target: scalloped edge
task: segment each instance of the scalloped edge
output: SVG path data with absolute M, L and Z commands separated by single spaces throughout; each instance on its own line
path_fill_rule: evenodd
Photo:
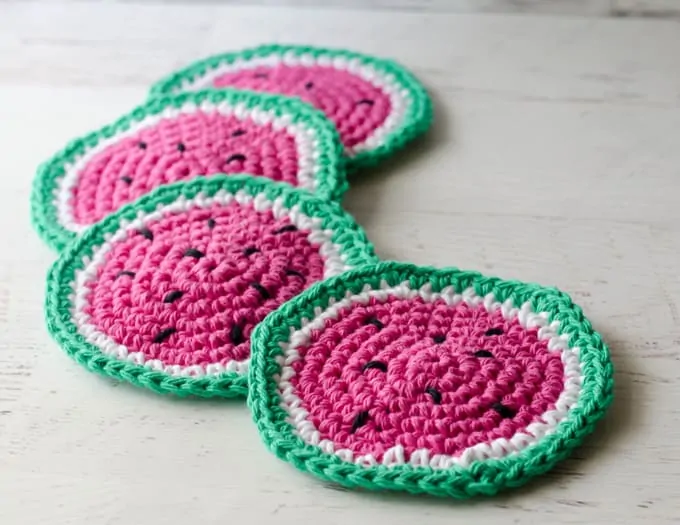
M 73 282 L 78 271 L 83 269 L 87 261 L 115 232 L 127 227 L 142 214 L 157 212 L 158 205 L 169 204 L 181 199 L 211 197 L 220 192 L 235 194 L 242 191 L 251 196 L 264 195 L 267 200 L 280 202 L 285 209 L 294 209 L 310 218 L 319 219 L 322 229 L 332 231 L 331 241 L 341 248 L 345 266 L 356 267 L 377 261 L 373 247 L 360 226 L 336 203 L 321 200 L 305 191 L 296 189 L 287 184 L 242 174 L 229 175 L 218 174 L 210 178 L 201 178 L 160 187 L 131 204 L 127 205 L 90 228 L 64 251 L 53 265 L 48 275 L 45 311 L 48 330 L 56 342 L 76 361 L 91 371 L 155 391 L 183 396 L 214 397 L 244 397 L 247 393 L 247 376 L 234 372 L 198 377 L 177 376 L 107 355 L 96 346 L 88 342 L 78 329 L 72 318 L 73 294 Z
M 272 56 L 299 57 L 304 61 L 307 55 L 313 62 L 321 57 L 328 57 L 327 62 L 339 61 L 346 66 L 350 63 L 368 67 L 392 82 L 408 96 L 411 102 L 406 110 L 401 124 L 389 133 L 379 145 L 346 157 L 349 168 L 353 171 L 358 168 L 371 166 L 386 158 L 429 129 L 433 119 L 432 102 L 423 84 L 409 71 L 394 60 L 384 59 L 348 50 L 297 45 L 264 44 L 256 47 L 214 55 L 194 62 L 170 74 L 156 82 L 150 90 L 150 96 L 182 91 L 187 84 L 195 83 L 200 78 L 223 66 Z M 374 132 L 364 143 L 372 138 Z
M 289 120 L 291 124 L 297 124 L 314 133 L 319 141 L 313 178 L 316 187 L 313 193 L 321 198 L 340 202 L 348 186 L 346 178 L 342 144 L 335 128 L 322 112 L 294 98 L 244 91 L 226 89 L 222 90 L 206 90 L 158 97 L 136 107 L 113 123 L 75 139 L 39 167 L 33 185 L 31 199 L 31 219 L 34 227 L 42 239 L 52 248 L 59 251 L 78 236 L 78 232 L 64 224 L 58 202 L 60 186 L 67 174 L 69 166 L 101 144 L 119 134 L 127 132 L 137 124 L 160 115 L 166 110 L 179 109 L 188 105 L 207 106 L 224 104 L 243 107 L 248 110 L 257 109 L 270 113 L 273 117 Z
M 450 497 L 460 499 L 483 495 L 493 495 L 501 490 L 522 485 L 535 476 L 544 473 L 569 454 L 593 430 L 596 423 L 605 413 L 613 398 L 613 369 L 608 348 L 577 305 L 562 291 L 533 284 L 495 278 L 453 268 L 440 269 L 393 262 L 384 262 L 352 270 L 316 284 L 269 315 L 256 329 L 251 338 L 250 394 L 247 401 L 260 434 L 267 447 L 280 458 L 291 463 L 298 469 L 350 488 L 397 491 Z M 294 432 L 294 428 L 286 419 L 288 414 L 280 407 L 277 383 L 271 378 L 281 370 L 276 358 L 282 354 L 281 346 L 290 338 L 291 331 L 300 329 L 302 318 L 312 319 L 316 317 L 315 308 L 326 309 L 330 298 L 345 298 L 347 292 L 355 296 L 367 286 L 379 288 L 383 280 L 391 287 L 407 281 L 414 290 L 430 282 L 434 293 L 452 285 L 458 294 L 471 287 L 481 298 L 491 294 L 501 303 L 510 298 L 516 307 L 528 302 L 535 312 L 547 312 L 549 322 L 559 321 L 558 334 L 568 337 L 570 347 L 578 347 L 583 374 L 582 390 L 576 405 L 555 430 L 537 443 L 507 457 L 474 462 L 469 467 L 455 464 L 447 469 L 409 465 L 359 465 L 323 451 L 318 447 L 306 443 Z

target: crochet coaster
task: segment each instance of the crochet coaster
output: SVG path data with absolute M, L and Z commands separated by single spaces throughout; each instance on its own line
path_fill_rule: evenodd
M 264 442 L 281 458 L 314 475 L 346 486 L 425 493 L 458 498 L 494 493 L 503 488 L 519 486 L 533 476 L 545 472 L 575 448 L 604 413 L 612 398 L 613 374 L 608 349 L 580 310 L 564 293 L 535 285 L 497 279 L 454 269 L 439 270 L 389 262 L 357 269 L 319 284 L 282 306 L 258 327 L 253 336 L 249 404 Z
M 342 146 L 333 125 L 320 112 L 301 102 L 290 98 L 231 90 L 201 92 L 160 97 L 138 107 L 112 124 L 73 141 L 40 168 L 34 186 L 32 201 L 33 222 L 41 236 L 54 248 L 60 249 L 88 226 L 160 185 L 214 173 L 249 173 L 288 183 L 313 192 L 323 199 L 339 199 L 347 186 L 342 165 Z
M 432 105 L 425 88 L 411 73 L 395 62 L 344 50 L 318 48 L 306 46 L 264 45 L 256 48 L 213 56 L 196 62 L 164 78 L 153 86 L 151 94 L 156 95 L 210 87 L 233 87 L 296 96 L 322 110 L 335 124 L 340 134 L 351 167 L 365 166 L 378 161 L 428 129 L 432 119 Z
M 308 193 L 260 177 L 216 175 L 206 178 L 164 186 L 102 220 L 69 245 L 51 269 L 48 279 L 46 314 L 49 331 L 66 352 L 88 369 L 159 392 L 207 397 L 216 396 L 245 396 L 251 330 L 271 311 L 317 281 L 374 260 L 373 250 L 362 229 L 335 203 L 321 200 Z

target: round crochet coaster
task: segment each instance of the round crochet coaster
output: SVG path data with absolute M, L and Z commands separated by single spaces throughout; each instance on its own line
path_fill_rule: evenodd
M 63 251 L 48 275 L 46 314 L 49 331 L 66 352 L 88 369 L 153 390 L 180 395 L 236 397 L 246 395 L 251 331 L 268 313 L 315 282 L 374 260 L 373 249 L 362 230 L 337 204 L 319 199 L 310 194 L 260 177 L 217 175 L 162 187 L 94 225 Z
M 32 201 L 33 222 L 41 236 L 54 248 L 59 249 L 90 225 L 160 185 L 214 173 L 247 173 L 285 182 L 312 192 L 323 199 L 339 199 L 347 187 L 343 166 L 342 146 L 334 126 L 319 111 L 297 100 L 285 97 L 232 90 L 208 91 L 160 97 L 138 107 L 112 124 L 73 141 L 40 168 L 34 186 Z
M 494 494 L 500 489 L 519 486 L 533 476 L 545 472 L 575 448 L 604 413 L 612 398 L 613 372 L 607 347 L 578 307 L 557 290 L 452 269 L 440 270 L 390 262 L 360 268 L 323 282 L 280 307 L 255 330 L 252 340 L 249 404 L 262 437 L 275 454 L 300 469 L 344 486 L 406 491 L 459 498 Z
M 296 96 L 322 110 L 335 124 L 340 134 L 351 167 L 370 165 L 388 155 L 428 129 L 432 120 L 432 105 L 425 88 L 411 73 L 395 62 L 344 50 L 285 45 L 264 45 L 256 48 L 213 56 L 196 62 L 164 78 L 153 86 L 152 94 L 157 95 L 210 87 L 233 87 Z

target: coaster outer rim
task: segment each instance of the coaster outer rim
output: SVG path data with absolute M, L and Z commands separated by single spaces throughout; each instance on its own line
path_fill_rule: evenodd
M 193 179 L 159 187 L 137 200 L 122 207 L 118 211 L 91 227 L 63 251 L 50 269 L 47 278 L 45 301 L 45 320 L 50 335 L 69 356 L 91 371 L 149 389 L 158 393 L 203 397 L 244 398 L 247 394 L 247 376 L 228 371 L 216 377 L 185 377 L 173 376 L 103 354 L 96 346 L 88 342 L 78 333 L 70 314 L 73 275 L 84 266 L 83 257 L 89 257 L 93 250 L 106 241 L 106 236 L 120 228 L 120 221 L 135 221 L 139 212 L 152 213 L 159 204 L 174 202 L 179 197 L 193 198 L 200 194 L 213 195 L 223 188 L 232 193 L 242 189 L 252 195 L 265 194 L 270 201 L 282 197 L 287 208 L 299 204 L 302 212 L 311 217 L 320 217 L 325 227 L 333 230 L 333 242 L 343 247 L 347 263 L 357 267 L 377 260 L 373 247 L 362 228 L 336 203 L 322 200 L 306 191 L 297 189 L 285 183 L 246 174 L 222 174 L 206 178 Z
M 390 261 L 351 270 L 316 284 L 275 311 L 252 333 L 248 404 L 262 440 L 276 456 L 294 465 L 297 469 L 349 488 L 396 491 L 464 499 L 476 496 L 492 496 L 505 489 L 518 487 L 551 469 L 578 447 L 605 414 L 613 399 L 614 372 L 608 348 L 580 309 L 565 292 L 535 284 L 484 276 L 477 272 L 465 271 L 454 267 L 438 268 Z M 496 290 L 501 302 L 516 289 L 534 308 L 545 301 L 554 301 L 554 306 L 569 313 L 560 322 L 559 334 L 570 334 L 569 346 L 580 348 L 580 361 L 584 367 L 583 379 L 584 385 L 578 404 L 550 435 L 544 437 L 537 443 L 511 456 L 475 462 L 470 467 L 454 466 L 444 470 L 409 465 L 389 466 L 380 465 L 367 467 L 344 461 L 334 454 L 326 454 L 293 434 L 291 425 L 285 421 L 285 412 L 278 405 L 275 383 L 268 379 L 280 369 L 273 361 L 273 356 L 281 354 L 275 350 L 292 328 L 299 329 L 299 318 L 312 315 L 314 306 L 325 308 L 329 297 L 343 297 L 346 290 L 358 293 L 366 283 L 378 285 L 385 278 L 391 286 L 407 281 L 414 287 L 433 281 L 433 290 L 437 291 L 449 285 L 456 275 L 459 279 L 461 290 L 473 286 L 480 296 Z M 560 317 L 552 312 L 551 320 Z
M 138 105 L 110 123 L 72 139 L 63 147 L 39 165 L 33 181 L 30 200 L 31 222 L 41 239 L 53 250 L 59 252 L 75 239 L 79 237 L 78 233 L 67 229 L 59 220 L 55 193 L 61 180 L 66 173 L 65 166 L 95 147 L 102 141 L 126 131 L 137 122 L 158 114 L 167 108 L 178 108 L 187 103 L 199 105 L 204 102 L 218 104 L 222 102 L 243 103 L 250 108 L 254 107 L 274 111 L 277 116 L 290 115 L 292 122 L 304 121 L 309 128 L 314 128 L 321 143 L 317 165 L 323 168 L 317 176 L 318 188 L 312 194 L 323 199 L 340 202 L 349 186 L 346 175 L 346 164 L 339 135 L 334 126 L 321 111 L 295 98 L 243 90 L 228 89 L 218 90 L 203 90 L 155 97 Z M 176 182 L 189 182 L 204 174 Z M 151 192 L 139 197 L 143 198 Z

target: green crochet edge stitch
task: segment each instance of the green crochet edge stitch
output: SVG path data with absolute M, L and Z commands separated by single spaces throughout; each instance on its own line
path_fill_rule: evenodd
M 68 145 L 39 167 L 33 186 L 31 200 L 31 216 L 33 225 L 42 239 L 52 248 L 59 251 L 79 235 L 60 223 L 56 203 L 56 193 L 61 179 L 65 176 L 66 168 L 102 141 L 130 129 L 135 123 L 161 113 L 167 108 L 178 108 L 186 104 L 221 103 L 242 104 L 248 108 L 260 108 L 279 117 L 287 116 L 291 122 L 303 125 L 306 129 L 313 129 L 317 137 L 316 166 L 315 178 L 317 187 L 314 192 L 319 198 L 340 201 L 348 186 L 346 177 L 342 143 L 335 128 L 322 112 L 293 98 L 247 91 L 226 89 L 228 90 L 205 90 L 157 97 L 135 108 L 111 124 L 71 141 Z
M 191 377 L 177 377 L 133 363 L 123 361 L 104 354 L 80 334 L 72 318 L 73 281 L 77 272 L 83 268 L 96 249 L 107 241 L 113 233 L 138 218 L 140 214 L 155 212 L 158 206 L 171 203 L 180 198 L 192 199 L 200 194 L 211 197 L 221 190 L 233 194 L 241 190 L 252 196 L 263 195 L 269 200 L 280 199 L 286 209 L 294 207 L 309 217 L 321 219 L 321 228 L 332 231 L 332 242 L 341 248 L 346 265 L 354 267 L 377 261 L 373 248 L 361 227 L 336 203 L 324 201 L 302 190 L 298 190 L 287 184 L 242 174 L 234 175 L 219 174 L 209 178 L 201 178 L 160 187 L 95 224 L 62 252 L 48 273 L 45 309 L 47 326 L 51 335 L 73 359 L 91 371 L 161 393 L 183 396 L 214 397 L 244 397 L 247 393 L 247 377 L 232 371 L 215 376 Z
M 176 71 L 156 82 L 150 90 L 150 97 L 182 91 L 187 84 L 217 68 L 227 64 L 275 55 L 291 54 L 296 56 L 309 55 L 315 58 L 322 56 L 338 57 L 350 60 L 356 60 L 389 77 L 401 86 L 410 96 L 411 102 L 405 112 L 402 124 L 385 137 L 384 141 L 374 149 L 360 152 L 347 158 L 348 167 L 351 171 L 376 164 L 428 130 L 433 120 L 432 102 L 423 84 L 410 72 L 394 60 L 379 58 L 348 50 L 297 45 L 268 44 L 239 51 L 214 55 L 194 62 L 186 67 Z
M 325 480 L 351 488 L 395 491 L 451 497 L 458 499 L 494 494 L 503 489 L 520 486 L 533 477 L 546 472 L 563 459 L 593 430 L 596 422 L 603 416 L 613 398 L 613 368 L 607 347 L 578 307 L 562 292 L 532 284 L 504 280 L 454 268 L 438 269 L 393 262 L 383 262 L 356 269 L 316 284 L 272 313 L 256 329 L 251 338 L 250 393 L 247 401 L 263 441 L 280 458 L 305 471 Z M 347 291 L 357 295 L 366 284 L 376 289 L 384 279 L 391 287 L 407 281 L 414 290 L 430 282 L 434 293 L 452 285 L 458 292 L 472 287 L 480 297 L 492 292 L 500 303 L 511 298 L 516 306 L 530 302 L 535 311 L 547 312 L 551 321 L 560 321 L 559 333 L 569 335 L 569 345 L 580 349 L 580 360 L 583 372 L 582 390 L 578 403 L 552 433 L 516 454 L 502 458 L 475 462 L 468 467 L 457 465 L 445 470 L 409 465 L 394 465 L 360 466 L 308 444 L 296 435 L 281 405 L 274 376 L 282 370 L 276 359 L 283 353 L 280 344 L 288 341 L 292 331 L 300 328 L 302 319 L 312 319 L 328 306 L 330 298 L 343 299 Z

